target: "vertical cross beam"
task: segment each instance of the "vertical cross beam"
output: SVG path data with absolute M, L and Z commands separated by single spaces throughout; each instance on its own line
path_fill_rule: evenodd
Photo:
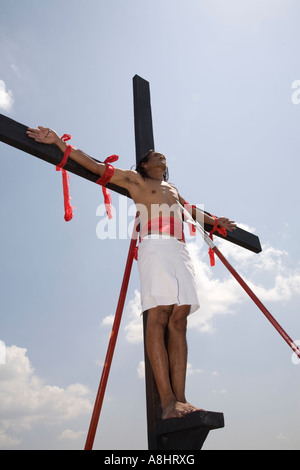
M 134 113 L 135 138 L 136 150 L 136 163 L 140 162 L 139 161 L 146 152 L 154 148 L 154 141 L 152 121 L 152 117 L 150 95 L 150 90 L 149 83 L 145 80 L 137 75 L 136 74 L 133 78 Z
M 144 154 L 149 150 L 154 148 L 154 142 L 151 107 L 149 82 L 140 77 L 136 74 L 133 79 L 134 113 L 135 138 L 136 154 L 136 162 L 137 164 Z M 150 363 L 146 349 L 146 344 L 147 312 L 144 312 L 143 317 L 144 347 L 145 369 L 146 393 L 147 422 L 148 432 L 148 441 L 149 449 L 156 449 L 155 424 L 160 418 L 161 414 L 160 399 Z

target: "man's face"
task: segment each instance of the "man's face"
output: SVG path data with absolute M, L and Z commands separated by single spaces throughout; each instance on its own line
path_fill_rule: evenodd
M 149 157 L 148 162 L 144 164 L 146 169 L 150 170 L 149 169 L 159 166 L 165 171 L 167 169 L 167 165 L 165 156 L 161 153 L 153 151 Z

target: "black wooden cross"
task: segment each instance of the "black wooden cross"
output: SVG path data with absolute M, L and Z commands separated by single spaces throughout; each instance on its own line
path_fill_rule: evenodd
M 164 421 L 160 420 L 161 413 L 159 397 L 149 360 L 145 349 L 146 394 L 147 408 L 148 442 L 149 450 L 199 450 L 211 429 L 219 428 L 224 426 L 224 419 L 222 413 L 207 412 L 201 411 L 190 414 L 183 418 L 175 418 Z M 150 149 L 155 149 L 154 143 L 149 84 L 146 80 L 136 75 L 133 79 L 135 136 L 136 150 L 136 163 Z M 62 159 L 62 152 L 55 146 L 38 143 L 28 137 L 26 133 L 28 127 L 0 114 L 0 141 L 46 161 L 56 166 Z M 257 236 L 238 227 L 235 231 L 228 233 L 226 240 L 256 253 L 261 251 L 260 241 Z M 99 176 L 85 169 L 70 158 L 65 166 L 66 170 L 91 181 L 96 182 Z M 109 183 L 107 187 L 120 194 L 130 197 L 128 191 L 116 185 Z M 147 312 L 143 317 L 144 327 L 144 338 L 147 325 Z M 210 231 L 212 227 L 205 224 L 205 230 Z M 219 233 L 214 235 L 224 238 Z

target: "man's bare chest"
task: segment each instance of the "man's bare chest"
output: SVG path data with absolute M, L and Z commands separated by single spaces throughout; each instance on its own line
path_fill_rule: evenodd
M 153 180 L 146 180 L 145 184 L 136 193 L 133 197 L 134 197 L 135 202 L 142 204 L 148 205 L 155 204 L 164 204 L 171 205 L 175 204 L 178 199 L 178 192 L 175 187 L 166 182 L 162 182 Z

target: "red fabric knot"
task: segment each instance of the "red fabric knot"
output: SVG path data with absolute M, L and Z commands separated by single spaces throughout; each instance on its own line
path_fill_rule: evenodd
M 218 221 L 217 217 L 211 214 L 210 214 L 214 219 L 214 225 L 209 235 L 210 239 L 213 240 L 213 233 L 217 232 L 216 231 L 225 237 L 227 236 L 227 230 L 224 228 L 218 227 Z M 211 267 L 215 266 L 215 254 L 212 248 L 209 248 L 208 253 L 209 253 L 210 263 Z
M 103 193 L 105 206 L 108 217 L 110 220 L 112 217 L 112 209 L 111 205 L 112 203 L 112 199 L 108 189 L 105 187 L 106 185 L 111 179 L 114 174 L 115 168 L 109 164 L 116 161 L 120 158 L 116 155 L 112 155 L 108 157 L 107 157 L 104 163 L 106 167 L 104 174 L 96 181 L 96 184 L 102 185 L 102 191 Z
M 65 213 L 64 217 L 65 221 L 70 221 L 73 217 L 73 209 L 70 203 L 69 187 L 70 179 L 68 172 L 62 168 L 66 165 L 66 164 L 71 152 L 72 152 L 73 146 L 67 144 L 66 147 L 63 158 L 60 163 L 56 167 L 56 171 L 62 171 L 63 194 L 64 198 L 64 207 Z M 71 135 L 65 134 L 60 138 L 65 142 L 71 139 Z
M 59 171 L 66 165 L 68 159 L 73 148 L 73 146 L 69 145 L 67 145 L 65 150 L 63 158 L 60 163 L 56 166 L 56 170 Z
M 72 138 L 70 134 L 65 134 L 60 138 L 65 142 L 69 140 L 71 140 L 71 138 Z

